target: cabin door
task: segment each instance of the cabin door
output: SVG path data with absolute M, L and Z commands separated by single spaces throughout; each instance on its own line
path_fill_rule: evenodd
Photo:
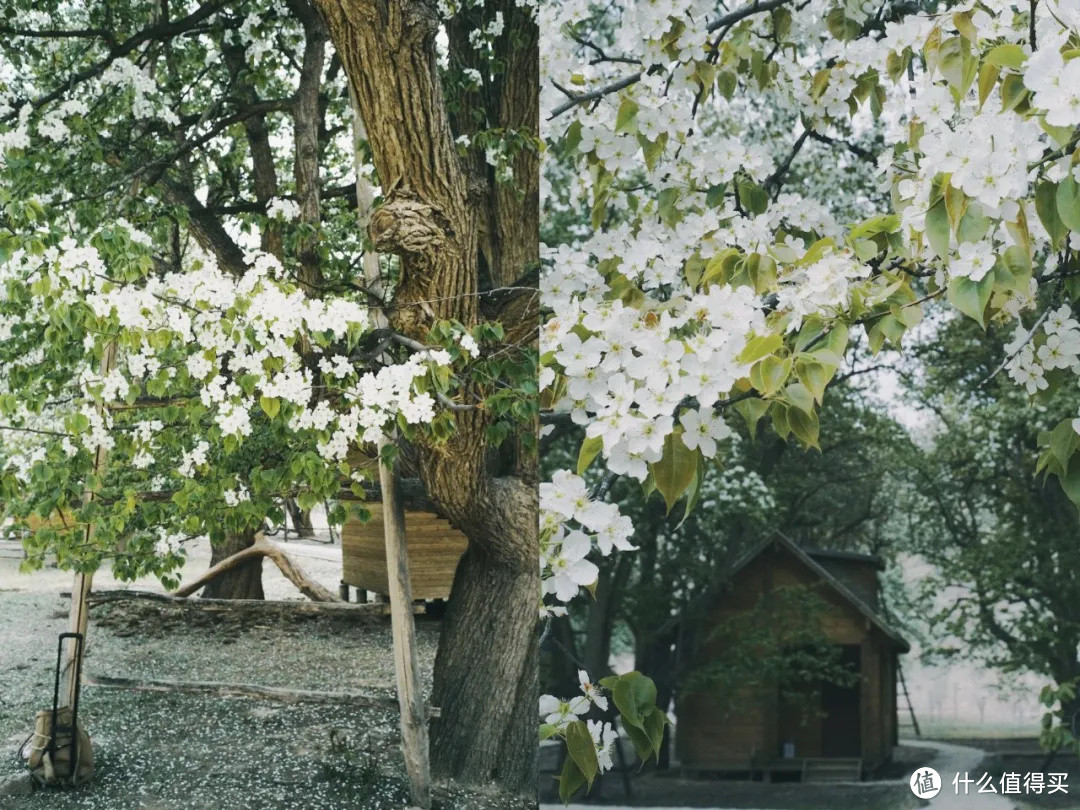
M 822 683 L 821 705 L 822 711 L 822 754 L 826 757 L 861 757 L 861 676 L 853 685 L 844 685 L 833 683 Z M 861 647 L 857 645 L 843 645 L 841 649 L 841 665 L 855 674 L 861 674 Z

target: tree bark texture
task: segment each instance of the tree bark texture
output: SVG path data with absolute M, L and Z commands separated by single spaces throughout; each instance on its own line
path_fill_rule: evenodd
M 493 281 L 501 285 L 527 275 L 538 248 L 536 160 L 525 157 L 515 189 L 495 189 L 493 178 L 457 153 L 455 132 L 438 72 L 435 38 L 440 24 L 434 0 L 316 0 L 355 96 L 384 197 L 370 219 L 368 233 L 376 250 L 399 257 L 400 275 L 386 313 L 394 331 L 423 342 L 434 320 L 456 320 L 468 327 L 482 319 L 501 320 L 509 343 L 535 344 L 538 324 L 535 294 L 499 299 L 495 310 L 479 305 Z M 534 458 L 499 467 L 485 434 L 490 420 L 482 409 L 455 411 L 455 433 L 442 445 L 419 443 L 415 450 L 420 478 L 436 509 L 470 540 L 457 572 L 436 659 L 432 701 L 442 712 L 431 728 L 432 773 L 472 784 L 496 783 L 501 789 L 536 794 L 537 715 L 538 501 Z M 511 53 L 510 29 L 524 48 L 505 69 L 485 103 L 489 127 L 524 127 L 536 123 L 538 98 L 535 22 L 514 17 L 505 36 L 505 53 Z M 498 243 L 497 281 L 479 247 Z M 516 9 L 512 3 L 492 0 L 492 6 Z
M 257 556 L 223 573 L 209 581 L 201 594 L 203 598 L 216 599 L 265 599 L 262 584 L 262 574 L 263 560 L 262 556 Z M 210 568 L 254 545 L 256 532 L 252 531 L 228 535 L 223 543 L 212 544 Z

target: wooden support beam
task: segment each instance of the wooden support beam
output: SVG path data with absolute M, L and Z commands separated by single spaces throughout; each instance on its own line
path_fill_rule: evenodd
M 394 656 L 403 750 L 412 804 L 422 810 L 431 809 L 431 785 L 427 710 L 420 685 L 420 669 L 415 640 L 415 629 L 400 480 L 398 472 L 387 463 L 384 451 L 392 445 L 387 435 L 382 435 L 377 445 L 378 466 L 383 516 Z M 363 173 L 358 148 L 355 155 L 358 225 L 366 231 L 370 222 L 375 192 Z M 373 251 L 365 251 L 363 258 L 365 286 L 378 297 L 383 293 L 379 256 Z M 350 89 L 353 117 L 354 149 L 365 135 L 356 95 Z M 374 325 L 386 326 L 386 314 L 375 306 L 370 309 Z
M 69 615 L 69 632 L 82 634 L 84 644 L 77 644 L 74 639 L 68 641 L 63 660 L 63 682 L 58 701 L 59 707 L 70 707 L 75 704 L 79 686 L 77 677 L 81 667 L 80 659 L 84 657 L 85 639 L 88 628 L 88 598 L 92 588 L 93 572 L 78 572 L 74 578 Z M 117 345 L 114 340 L 105 346 L 100 366 L 100 373 L 103 378 L 108 376 L 116 365 Z M 105 469 L 107 450 L 99 444 L 95 449 L 93 469 L 94 477 L 100 481 Z M 84 544 L 88 547 L 93 538 L 94 526 L 89 522 L 84 529 Z M 97 494 L 88 486 L 84 493 L 84 503 L 90 503 Z M 99 415 L 104 413 L 104 407 L 98 406 Z
M 380 456 L 379 469 L 383 500 L 383 509 L 395 668 L 400 712 L 400 723 L 406 767 L 409 776 L 413 805 L 426 810 L 431 807 L 429 745 L 426 707 L 420 683 L 421 675 L 416 646 L 410 576 L 408 566 L 404 510 L 397 492 L 397 472 L 385 463 L 382 451 L 390 442 L 384 436 L 379 443 Z

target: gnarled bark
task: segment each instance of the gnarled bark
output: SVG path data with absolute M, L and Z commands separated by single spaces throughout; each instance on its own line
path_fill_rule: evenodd
M 492 188 L 493 178 L 477 175 L 459 156 L 437 68 L 435 39 L 440 23 L 433 0 L 316 0 L 356 97 L 385 201 L 372 215 L 368 232 L 377 250 L 400 257 L 400 278 L 387 314 L 393 330 L 422 342 L 434 320 L 449 319 L 471 326 L 480 319 L 481 278 L 492 279 L 479 250 L 481 233 L 514 241 L 499 246 L 499 255 L 516 257 L 500 263 L 499 282 L 523 276 L 527 268 L 512 266 L 537 254 L 536 185 L 525 176 L 516 193 Z M 455 411 L 455 432 L 445 444 L 416 446 L 417 468 L 429 499 L 469 540 L 469 547 L 458 569 L 436 659 L 432 700 L 442 709 L 442 717 L 432 725 L 432 766 L 435 773 L 478 785 L 496 781 L 501 788 L 536 794 L 537 612 L 539 598 L 537 497 L 534 459 L 497 466 L 487 440 L 488 416 L 480 409 Z M 518 65 L 488 105 L 492 126 L 530 126 L 536 102 L 535 23 L 514 18 L 514 28 L 533 26 Z M 525 320 L 503 325 L 519 344 L 536 341 L 536 309 L 518 307 L 510 311 Z M 509 116 L 502 99 L 517 117 L 505 125 L 500 117 Z M 498 476 L 508 468 L 515 476 Z

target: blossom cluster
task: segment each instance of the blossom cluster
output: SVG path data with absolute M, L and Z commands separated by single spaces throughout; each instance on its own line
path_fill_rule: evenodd
M 609 707 L 608 699 L 597 685 L 591 683 L 587 672 L 579 670 L 580 693 L 566 701 L 550 694 L 542 695 L 539 702 L 539 712 L 543 722 L 549 726 L 551 733 L 563 733 L 572 722 L 580 721 L 595 707 L 605 713 Z M 618 737 L 618 733 L 609 721 L 585 720 L 596 750 L 596 755 L 600 774 L 613 768 L 613 747 Z
M 8 280 L 38 278 L 46 291 L 34 306 L 0 318 L 8 336 L 45 324 L 76 302 L 84 302 L 102 331 L 125 343 L 115 367 L 102 376 L 88 356 L 73 380 L 81 394 L 51 420 L 55 430 L 65 412 L 79 415 L 63 445 L 68 454 L 116 447 L 116 427 L 112 403 L 135 402 L 147 390 L 160 390 L 167 397 L 194 398 L 207 409 L 222 436 L 242 439 L 252 434 L 256 413 L 275 418 L 280 411 L 290 431 L 312 436 L 317 450 L 329 465 L 342 462 L 355 444 L 375 441 L 398 417 L 415 426 L 433 421 L 437 403 L 422 381 L 434 368 L 451 364 L 451 355 L 444 350 L 416 351 L 403 362 L 369 369 L 340 353 L 369 328 L 367 309 L 357 301 L 341 297 L 311 298 L 284 280 L 278 259 L 266 253 L 249 253 L 247 270 L 240 276 L 222 271 L 209 256 L 192 255 L 183 268 L 122 284 L 109 277 L 105 258 L 93 244 L 81 244 L 69 237 L 39 253 L 16 251 L 1 269 Z M 135 470 L 149 469 L 158 456 L 162 421 L 148 418 L 125 428 Z M 207 466 L 211 444 L 196 435 L 178 465 L 178 475 L 191 479 Z M 113 231 L 128 234 L 134 250 L 146 249 L 144 236 L 117 226 Z M 10 422 L 29 427 L 29 413 L 15 414 Z M 232 506 L 246 500 L 240 489 L 225 499 Z M 304 355 L 314 355 L 322 376 L 314 374 Z M 28 458 L 14 454 L 8 461 L 25 466 Z M 94 350 L 96 340 L 88 333 L 85 350 Z M 33 357 L 15 355 L 15 361 L 33 362 Z
M 553 595 L 560 602 L 569 602 L 582 588 L 595 584 L 598 567 L 586 557 L 596 548 L 605 557 L 614 550 L 631 550 L 635 547 L 629 542 L 634 529 L 629 518 L 620 514 L 617 505 L 593 499 L 589 493 L 584 479 L 567 471 L 558 471 L 551 480 L 540 484 L 541 587 L 543 596 Z M 565 615 L 565 608 L 556 605 L 544 604 L 541 615 Z
M 1009 358 L 1006 367 L 1010 377 L 1033 395 L 1047 388 L 1046 372 L 1056 369 L 1069 369 L 1074 375 L 1080 375 L 1080 325 L 1067 304 L 1049 312 L 1043 321 L 1041 329 L 1026 330 L 1021 326 L 1016 329 L 1013 339 L 1003 347 Z M 1036 332 L 1040 332 L 1036 341 Z

